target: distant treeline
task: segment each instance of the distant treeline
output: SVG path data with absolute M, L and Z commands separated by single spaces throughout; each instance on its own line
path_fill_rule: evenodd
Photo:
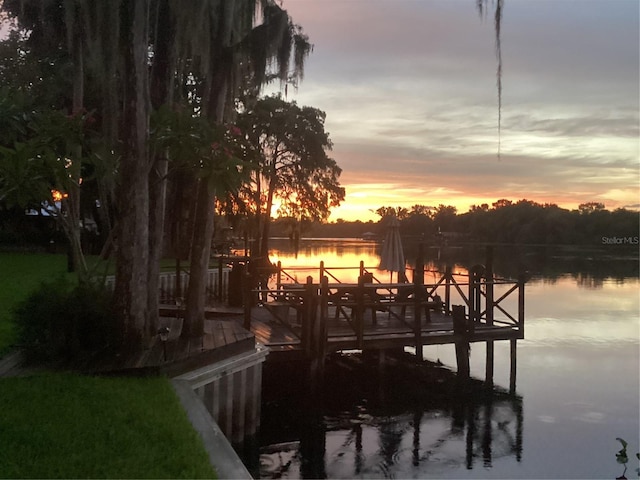
M 334 223 L 296 225 L 289 219 L 282 219 L 276 222 L 275 234 L 283 236 L 292 235 L 296 227 L 304 237 L 360 237 L 369 233 L 384 236 L 388 215 L 394 215 L 400 220 L 400 231 L 403 236 L 416 237 L 445 244 L 458 243 L 492 243 L 558 245 L 566 244 L 583 245 L 638 245 L 640 233 L 640 212 L 626 209 L 607 210 L 602 203 L 592 202 L 581 204 L 577 210 L 563 209 L 554 204 L 541 204 L 527 200 L 512 201 L 501 199 L 490 206 L 486 204 L 474 206 L 466 213 L 458 214 L 454 206 L 428 207 L 417 205 L 410 209 L 382 207 L 376 212 L 382 217 L 378 222 L 349 222 L 340 220 Z

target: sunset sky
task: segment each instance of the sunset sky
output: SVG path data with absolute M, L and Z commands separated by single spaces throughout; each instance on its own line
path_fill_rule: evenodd
M 498 106 L 493 2 L 489 1 L 490 15 L 481 19 L 473 0 L 283 0 L 283 6 L 308 35 L 315 48 L 307 62 L 304 79 L 296 93 L 289 89 L 288 99 L 326 111 L 326 128 L 335 144 L 331 154 L 343 171 L 340 182 L 346 189 L 346 202 L 332 213 L 330 220 L 379 219 L 370 211 L 382 206 L 455 205 L 462 214 L 471 204 L 490 203 L 502 198 L 551 202 L 570 209 L 585 201 L 602 201 L 609 210 L 620 207 L 639 208 L 639 195 L 639 39 L 639 0 L 504 0 L 502 28 L 502 135 L 498 137 Z

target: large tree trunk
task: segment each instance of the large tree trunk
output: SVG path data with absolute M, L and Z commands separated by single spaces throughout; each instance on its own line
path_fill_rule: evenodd
M 211 248 L 211 243 L 214 231 L 214 212 L 215 191 L 210 185 L 210 179 L 207 175 L 199 180 L 195 212 L 195 219 L 191 252 L 191 260 L 189 282 L 186 299 L 186 311 L 183 329 L 183 336 L 196 337 L 204 334 L 204 317 L 206 302 L 206 286 Z M 216 123 L 222 123 L 224 114 L 228 87 L 227 76 L 231 67 L 227 58 L 221 56 L 217 64 L 217 70 L 209 76 L 211 83 L 206 87 L 205 100 L 206 107 L 204 114 Z
M 209 187 L 207 179 L 201 179 L 198 188 L 198 193 L 191 255 L 189 283 L 186 297 L 187 308 L 182 332 L 183 336 L 188 338 L 203 335 L 204 331 L 204 312 L 206 305 L 206 281 L 208 270 L 211 244 L 214 228 L 214 221 L 213 210 L 215 194 Z
M 267 196 L 266 209 L 264 216 L 264 222 L 262 230 L 260 252 L 260 263 L 265 265 L 268 263 L 269 247 L 269 242 L 271 219 L 271 212 L 273 204 L 273 199 L 276 187 L 277 174 L 274 166 L 272 170 L 271 177 L 269 180 L 269 187 Z
M 149 244 L 148 283 L 148 309 L 149 315 L 147 331 L 150 336 L 157 332 L 159 319 L 159 288 L 160 262 L 163 251 L 163 240 L 166 204 L 168 163 L 164 152 L 155 152 L 154 162 L 149 174 L 149 191 L 150 199 L 149 222 Z M 164 104 L 171 105 L 172 97 L 169 87 L 170 63 L 170 46 L 173 40 L 174 33 L 169 20 L 169 8 L 166 0 L 157 2 L 157 32 L 161 32 L 154 40 L 154 55 L 150 90 L 152 106 L 157 109 Z
M 117 241 L 115 298 L 117 311 L 121 322 L 122 347 L 133 350 L 145 347 L 149 340 L 147 324 L 148 318 L 148 308 L 149 212 L 148 157 L 147 151 L 149 118 L 147 64 L 148 12 L 149 0 L 136 0 L 123 9 L 123 33 L 125 37 L 125 58 L 124 101 L 123 122 L 121 129 L 124 151 L 120 166 L 120 181 L 118 199 L 120 222 L 118 226 Z

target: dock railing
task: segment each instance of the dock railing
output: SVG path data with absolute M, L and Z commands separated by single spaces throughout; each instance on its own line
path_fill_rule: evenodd
M 275 266 L 275 283 L 271 283 L 267 289 L 260 289 L 267 301 L 287 301 L 290 296 L 291 289 L 302 287 L 315 291 L 317 296 L 322 296 L 322 282 L 326 280 L 329 290 L 326 295 L 330 306 L 335 299 L 341 285 L 352 289 L 351 302 L 346 301 L 335 308 L 339 309 L 346 306 L 352 308 L 353 316 L 343 316 L 359 335 L 363 325 L 362 312 L 367 309 L 386 309 L 392 315 L 390 302 L 372 300 L 372 290 L 384 290 L 386 285 L 387 300 L 394 297 L 393 305 L 403 307 L 413 306 L 418 309 L 418 314 L 430 304 L 431 308 L 439 301 L 442 306 L 442 312 L 449 317 L 452 313 L 452 305 L 461 304 L 465 305 L 467 323 L 471 333 L 477 325 L 511 327 L 524 331 L 524 286 L 528 277 L 524 274 L 520 275 L 517 280 L 501 278 L 494 275 L 490 266 L 476 265 L 470 268 L 468 272 L 458 272 L 449 267 L 443 272 L 431 270 L 414 271 L 414 283 L 394 284 L 393 287 L 380 281 L 374 274 L 375 269 L 367 268 L 362 261 L 358 267 L 328 267 L 321 261 L 318 267 L 283 267 L 280 261 Z M 348 270 L 356 271 L 358 290 L 354 290 L 355 284 L 354 280 L 344 281 L 344 275 L 339 274 Z M 396 290 L 402 285 L 413 290 L 403 300 Z M 409 321 L 396 314 L 397 319 L 416 330 L 415 321 Z M 434 282 L 424 282 L 424 273 L 434 274 Z M 304 284 L 299 279 L 301 273 L 313 273 L 306 276 Z M 354 277 L 352 273 L 346 277 Z M 321 305 L 317 300 L 316 306 Z

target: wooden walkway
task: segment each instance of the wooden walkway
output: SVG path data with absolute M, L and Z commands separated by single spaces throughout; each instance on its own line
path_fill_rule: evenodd
M 251 330 L 257 341 L 267 346 L 272 353 L 299 351 L 304 349 L 302 340 L 303 328 L 296 311 L 291 307 L 284 317 L 285 309 L 280 305 L 274 308 L 266 305 L 251 308 Z M 523 331 L 515 326 L 477 324 L 473 332 L 462 335 L 455 332 L 452 316 L 441 313 L 431 312 L 431 321 L 421 320 L 421 341 L 423 345 L 450 344 L 463 340 L 471 342 L 519 339 L 523 338 Z M 416 331 L 387 312 L 376 311 L 375 325 L 370 315 L 365 323 L 362 340 L 365 347 L 374 349 L 395 348 L 414 345 Z M 335 311 L 330 311 L 327 334 L 327 350 L 334 351 L 358 349 L 358 337 L 345 318 L 335 318 Z M 412 308 L 407 308 L 406 317 L 411 318 L 414 314 Z

